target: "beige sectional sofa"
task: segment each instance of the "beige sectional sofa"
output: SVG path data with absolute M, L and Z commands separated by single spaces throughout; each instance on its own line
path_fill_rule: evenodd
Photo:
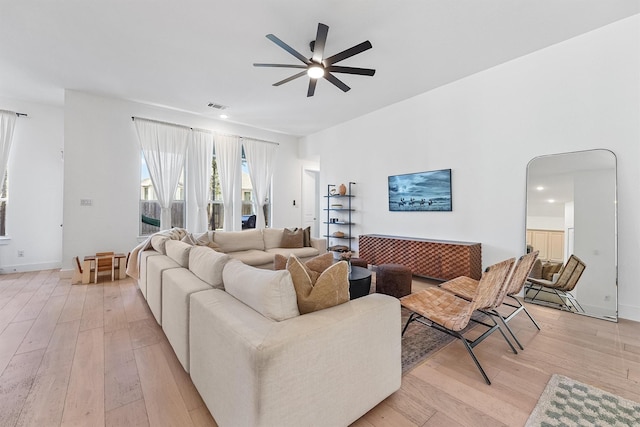
M 140 266 L 140 272 L 146 274 L 146 299 L 181 363 L 190 377 L 219 426 L 347 426 L 399 388 L 401 379 L 400 344 L 400 306 L 397 299 L 382 294 L 373 294 L 330 308 L 303 315 L 299 314 L 294 286 L 289 272 L 255 268 L 228 254 L 217 252 L 205 246 L 194 246 L 175 240 L 165 241 L 164 252 L 145 255 L 146 266 Z

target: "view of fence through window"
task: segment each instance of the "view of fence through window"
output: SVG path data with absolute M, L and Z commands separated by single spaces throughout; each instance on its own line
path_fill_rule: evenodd
M 154 190 L 147 165 L 143 155 L 141 157 L 140 208 L 140 235 L 150 235 L 160 230 L 160 226 L 161 208 Z M 174 201 L 171 207 L 171 226 L 185 228 L 185 205 L 184 168 L 174 196 Z
M 144 157 L 142 156 L 141 166 L 140 201 L 140 213 L 141 217 L 140 228 L 141 235 L 147 235 L 160 231 L 160 206 L 158 202 Z M 224 207 L 222 198 L 220 181 L 215 153 L 212 157 L 212 173 L 210 180 L 209 202 L 207 207 L 208 217 L 208 230 L 222 229 L 224 222 Z M 242 176 L 241 185 L 242 215 L 253 215 L 255 211 L 252 203 L 253 189 L 243 151 L 242 156 Z M 172 227 L 185 227 L 185 181 L 183 172 L 176 193 L 174 202 L 171 209 L 172 215 Z M 264 208 L 265 220 L 268 227 L 270 223 L 270 200 L 266 200 Z

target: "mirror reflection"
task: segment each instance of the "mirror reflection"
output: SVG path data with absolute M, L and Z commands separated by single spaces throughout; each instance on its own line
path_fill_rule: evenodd
M 616 165 L 615 155 L 609 150 L 589 150 L 580 152 L 566 153 L 537 157 L 530 161 L 527 168 L 527 189 L 526 234 L 527 251 L 539 250 L 539 260 L 532 271 L 530 281 L 525 289 L 525 301 L 554 307 L 608 320 L 617 321 L 617 292 Z

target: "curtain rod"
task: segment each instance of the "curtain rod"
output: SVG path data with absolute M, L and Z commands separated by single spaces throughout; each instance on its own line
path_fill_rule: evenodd
M 191 127 L 174 123 L 156 120 L 144 118 L 133 116 L 131 116 L 132 121 L 134 121 L 137 119 L 144 120 L 150 122 L 161 124 L 184 128 L 191 130 L 193 130 Z
M 277 145 L 281 145 L 280 144 L 276 142 L 258 139 L 259 138 L 245 137 L 241 136 L 232 134 L 228 134 L 220 132 L 215 132 L 215 134 L 217 134 L 227 136 L 237 137 L 243 139 L 249 139 L 261 142 L 273 144 Z
M 25 113 L 21 113 L 7 110 L 0 110 L 0 111 L 14 114 L 19 117 L 22 116 L 27 117 L 29 116 Z
M 279 143 L 271 141 L 263 140 L 255 138 L 245 137 L 238 135 L 229 134 L 217 132 L 213 132 L 209 130 L 194 128 L 184 125 L 177 124 L 169 122 L 143 118 L 134 116 L 131 116 L 133 122 L 137 119 L 145 120 L 151 122 L 179 127 L 186 128 L 192 130 L 197 131 L 214 134 L 218 134 L 227 136 L 231 136 L 246 139 L 250 139 L 255 140 L 261 142 L 273 144 L 280 145 Z

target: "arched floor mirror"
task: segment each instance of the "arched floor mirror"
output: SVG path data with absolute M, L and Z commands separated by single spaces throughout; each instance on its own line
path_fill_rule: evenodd
M 532 300 L 533 294 L 531 289 L 525 293 L 525 301 L 573 311 L 578 313 L 617 322 L 617 240 L 616 157 L 612 151 L 601 149 L 583 151 L 541 156 L 531 160 L 527 167 L 526 239 L 528 251 L 538 250 L 540 262 L 535 274 L 545 274 L 547 280 L 558 280 L 557 274 L 572 254 L 584 262 L 586 267 L 570 293 L 565 297 L 552 293 L 540 293 Z

